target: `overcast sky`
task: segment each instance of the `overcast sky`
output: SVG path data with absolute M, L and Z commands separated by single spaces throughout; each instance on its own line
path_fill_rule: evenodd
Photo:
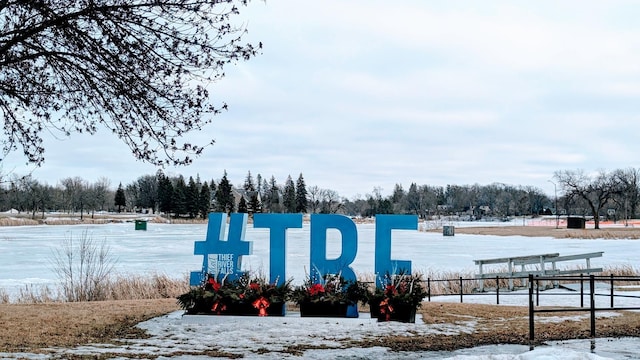
M 308 186 L 331 189 L 350 199 L 372 193 L 375 187 L 388 196 L 399 183 L 407 190 L 412 182 L 437 186 L 499 183 L 536 186 L 552 196 L 554 189 L 550 180 L 556 170 L 611 170 L 638 166 L 640 126 L 640 1 L 425 1 L 330 0 L 318 1 L 270 0 L 253 2 L 240 11 L 249 31 L 246 40 L 264 43 L 262 56 L 226 68 L 226 78 L 210 87 L 213 102 L 227 101 L 230 108 L 202 132 L 189 137 L 194 140 L 212 138 L 217 142 L 189 167 L 164 170 L 171 174 L 198 175 L 204 179 L 220 179 L 225 168 L 232 183 L 241 186 L 248 172 L 284 183 L 289 174 L 295 180 L 301 172 Z M 91 182 L 105 175 L 116 186 L 156 172 L 156 168 L 135 160 L 126 147 L 107 131 L 92 137 L 75 135 L 66 140 L 47 140 L 45 165 L 33 172 L 35 178 L 53 185 L 66 176 L 80 176 Z M 23 158 L 5 162 L 3 171 L 26 172 Z

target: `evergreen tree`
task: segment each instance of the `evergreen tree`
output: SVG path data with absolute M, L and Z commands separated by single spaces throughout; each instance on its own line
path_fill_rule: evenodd
M 184 178 L 181 174 L 176 180 L 174 188 L 174 194 L 173 198 L 174 206 L 174 212 L 176 217 L 179 217 L 184 214 L 188 214 L 187 203 L 187 187 L 184 180 Z
M 211 195 L 210 206 L 210 210 L 208 211 L 215 212 L 217 211 L 217 198 L 216 200 L 217 184 L 216 182 L 213 178 L 209 183 L 209 190 Z
M 160 171 L 159 171 L 157 175 L 158 179 L 158 194 L 159 210 L 164 213 L 168 215 L 174 211 L 174 203 L 173 199 L 174 195 L 174 189 L 171 180 Z
M 256 190 L 260 196 L 261 197 L 265 196 L 264 195 L 264 192 L 263 181 L 262 177 L 259 173 L 256 177 Z
M 247 206 L 247 202 L 246 202 L 244 197 L 241 197 L 238 206 L 238 212 L 241 213 L 247 213 L 248 211 Z
M 272 212 L 271 209 L 271 204 L 269 186 L 266 179 L 263 178 L 262 183 L 260 187 L 261 191 L 262 211 L 267 213 Z
M 118 213 L 120 213 L 122 208 L 122 207 L 126 206 L 126 198 L 124 190 L 122 186 L 122 183 L 120 183 L 117 190 L 115 194 L 114 202 L 115 204 L 118 208 Z
M 295 185 L 290 175 L 286 179 L 283 196 L 283 201 L 286 213 L 296 213 L 296 198 Z
M 216 212 L 224 212 L 228 214 L 235 211 L 235 200 L 233 195 L 232 186 L 227 177 L 227 173 L 225 169 L 222 180 L 221 179 L 216 191 Z
M 268 208 L 270 213 L 276 213 L 283 212 L 283 207 L 280 200 L 280 189 L 276 181 L 274 175 L 270 179 L 269 183 L 266 187 L 266 197 L 268 200 L 268 202 L 265 200 L 262 205 L 267 205 L 268 203 Z
M 253 192 L 255 193 L 251 196 L 250 201 L 248 206 L 252 214 L 253 213 L 261 213 L 262 211 L 262 204 L 260 200 L 257 192 Z
M 249 200 L 249 204 L 243 199 L 240 201 L 244 200 L 244 205 L 246 208 L 245 212 L 250 213 L 260 212 L 260 206 L 256 189 L 253 178 L 250 171 L 249 171 L 246 178 L 243 186 L 245 195 Z M 240 203 L 238 206 L 238 210 L 240 213 Z
M 300 213 L 307 213 L 308 201 L 307 196 L 307 192 L 305 182 L 301 172 L 299 176 L 296 183 L 296 207 L 295 212 Z
M 215 180 L 212 179 L 209 184 L 209 190 L 211 194 L 215 194 L 217 189 L 217 185 L 215 181 Z
M 210 211 L 211 205 L 211 194 L 210 189 L 207 183 L 205 181 L 200 190 L 198 201 L 198 209 L 200 216 L 204 219 L 206 219 Z
M 248 192 L 257 190 L 256 189 L 254 183 L 253 178 L 250 171 L 249 171 L 246 178 L 245 177 L 244 187 L 243 185 L 244 190 Z
M 199 213 L 199 187 L 194 179 L 190 175 L 186 195 L 186 209 L 190 218 L 195 218 Z

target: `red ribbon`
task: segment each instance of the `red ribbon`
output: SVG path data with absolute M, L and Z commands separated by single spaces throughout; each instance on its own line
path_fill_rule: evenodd
M 325 289 L 323 285 L 321 284 L 314 284 L 308 289 L 309 293 L 309 295 L 314 296 L 318 295 L 322 293 L 325 293 Z
M 270 305 L 269 301 L 265 298 L 261 297 L 257 299 L 252 303 L 253 307 L 259 310 L 259 316 L 267 316 L 267 309 Z
M 391 320 L 391 315 L 394 310 L 393 308 L 389 303 L 387 298 L 380 303 L 380 312 L 381 314 L 385 314 L 385 318 L 386 322 Z
M 217 313 L 218 314 L 226 310 L 226 305 L 223 304 L 218 301 L 216 301 L 213 305 L 211 309 L 212 311 Z

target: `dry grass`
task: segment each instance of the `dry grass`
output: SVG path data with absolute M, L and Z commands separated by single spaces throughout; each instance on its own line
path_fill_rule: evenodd
M 117 339 L 142 338 L 147 335 L 134 325 L 140 322 L 178 309 L 175 300 L 171 299 L 41 304 L 10 304 L 0 305 L 0 352 L 30 352 L 47 353 L 49 347 L 70 347 L 92 343 L 118 343 Z M 420 310 L 425 324 L 429 326 L 450 324 L 465 326 L 469 331 L 455 335 L 393 336 L 377 337 L 351 342 L 347 345 L 360 347 L 383 346 L 399 351 L 450 350 L 481 345 L 508 343 L 515 344 L 528 344 L 528 307 L 448 303 L 424 303 Z M 536 314 L 536 343 L 552 340 L 560 340 L 580 338 L 589 338 L 589 319 L 586 315 L 581 319 L 576 319 L 576 313 Z M 601 337 L 640 336 L 640 313 L 628 312 L 621 316 L 598 319 L 596 333 Z M 541 321 L 544 317 L 568 316 L 564 321 L 553 322 Z M 304 346 L 297 351 L 305 351 Z
M 108 282 L 108 289 L 105 300 L 125 300 L 142 299 L 175 298 L 180 295 L 189 291 L 189 282 L 187 278 L 179 279 L 171 278 L 163 274 L 157 274 L 150 276 L 145 276 L 139 275 L 124 277 L 118 277 Z
M 13 226 L 34 225 L 39 225 L 40 223 L 39 221 L 30 219 L 28 218 L 10 218 L 0 217 L 0 226 Z
M 474 272 L 444 271 L 439 271 L 430 269 L 422 272 L 418 271 L 414 273 L 420 273 L 424 281 L 423 285 L 428 288 L 431 296 L 455 295 L 460 294 L 461 290 L 460 278 L 462 278 L 462 290 L 463 294 L 470 294 L 476 291 L 478 287 L 478 280 L 474 278 Z M 630 265 L 618 265 L 614 266 L 605 266 L 602 272 L 594 275 L 603 276 L 608 276 L 613 275 L 617 277 L 636 277 L 640 276 L 640 270 Z M 512 285 L 510 279 L 502 277 L 498 280 L 500 289 L 508 289 L 511 285 L 515 288 L 521 288 L 526 287 L 527 280 L 523 278 L 517 278 L 511 279 Z M 370 287 L 375 286 L 375 275 L 368 273 L 360 273 L 357 280 L 369 283 Z M 487 278 L 484 281 L 484 289 L 496 289 L 496 278 Z M 622 282 L 620 281 L 615 284 L 618 286 L 640 285 L 640 281 L 628 281 Z M 495 267 L 490 270 L 500 273 L 508 272 L 507 267 Z M 582 266 L 566 267 L 567 270 L 576 270 L 584 267 Z M 577 281 L 561 281 L 560 284 L 575 283 Z M 588 282 L 588 276 L 584 279 Z
M 178 309 L 175 299 L 158 299 L 154 300 L 138 300 L 95 302 L 66 303 L 24 304 L 0 304 L 0 326 L 3 330 L 0 334 L 0 351 L 8 352 L 29 351 L 43 351 L 44 348 L 53 346 L 68 347 L 97 342 L 112 342 L 117 338 L 138 337 L 143 335 L 139 329 L 135 328 L 136 324 L 151 318 L 159 316 Z
M 463 278 L 462 286 L 465 293 L 471 293 L 476 286 L 476 280 L 465 280 L 473 278 L 473 274 L 460 272 L 448 271 L 436 271 L 430 270 L 422 273 L 418 271 L 413 273 L 422 275 L 422 279 L 424 280 L 423 286 L 428 287 L 432 296 L 459 294 L 460 292 L 460 286 L 459 277 Z M 371 290 L 375 287 L 375 278 L 374 274 L 363 274 L 365 273 L 357 275 L 359 281 L 368 282 Z M 492 281 L 488 279 L 485 283 L 489 283 Z M 427 284 L 427 279 L 430 279 L 429 284 Z M 495 285 L 495 280 L 493 282 Z
M 619 265 L 617 266 L 605 266 L 602 273 L 599 275 L 608 276 L 612 275 L 617 276 L 638 276 L 640 273 L 639 269 L 630 265 Z
M 182 278 L 172 278 L 163 274 L 155 274 L 151 275 L 118 276 L 104 282 L 100 291 L 101 296 L 100 301 L 115 300 L 134 300 L 157 299 L 165 299 L 169 298 L 173 299 L 189 290 L 188 280 L 186 277 Z M 49 287 L 40 287 L 33 285 L 28 285 L 18 291 L 20 292 L 12 298 L 4 289 L 0 289 L 0 304 L 37 304 L 57 302 L 65 302 L 64 297 L 56 289 Z
M 557 229 L 553 226 L 496 226 L 494 227 L 458 227 L 454 230 L 456 234 L 486 235 L 507 236 L 545 237 L 564 238 L 589 239 L 601 238 L 608 239 L 640 239 L 640 227 L 622 227 L 594 229 L 575 229 L 559 228 Z M 442 229 L 429 229 L 428 232 L 442 232 Z
M 528 307 L 522 307 L 472 304 L 435 303 L 424 303 L 420 311 L 426 324 L 453 324 L 473 326 L 471 332 L 454 335 L 397 336 L 378 337 L 362 341 L 352 342 L 351 346 L 385 346 L 397 351 L 444 351 L 493 344 L 529 344 Z M 536 317 L 534 345 L 553 340 L 584 339 L 590 338 L 590 327 L 588 315 L 579 320 L 574 313 L 558 313 L 548 314 L 540 313 Z M 623 316 L 599 318 L 596 323 L 596 334 L 601 337 L 640 336 L 640 313 L 626 312 Z M 565 321 L 541 321 L 542 318 L 567 316 Z

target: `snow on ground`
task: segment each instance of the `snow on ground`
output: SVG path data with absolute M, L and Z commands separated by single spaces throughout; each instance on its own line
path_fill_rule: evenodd
M 362 340 L 391 335 L 419 336 L 436 334 L 447 335 L 472 332 L 477 323 L 472 319 L 458 325 L 446 324 L 424 324 L 418 315 L 415 324 L 395 323 L 379 323 L 367 313 L 361 313 L 358 319 L 324 318 L 301 318 L 297 312 L 290 312 L 284 317 L 194 316 L 190 315 L 184 316 L 182 311 L 178 311 L 138 324 L 151 336 L 147 339 L 125 340 L 122 345 L 97 344 L 69 349 L 53 349 L 53 355 L 61 359 L 73 355 L 118 354 L 117 359 L 129 359 L 141 354 L 154 355 L 161 359 L 209 359 L 201 352 L 209 350 L 216 350 L 250 359 L 270 360 L 275 359 L 448 359 L 487 360 L 572 359 L 576 360 L 599 359 L 638 359 L 637 349 L 640 349 L 640 339 L 634 338 L 616 339 L 604 338 L 556 342 L 530 350 L 528 346 L 516 345 L 503 345 L 485 346 L 448 352 L 394 352 L 384 347 L 359 348 L 348 345 L 351 340 Z M 552 289 L 541 293 L 540 300 L 541 305 L 565 306 L 580 302 L 576 292 L 563 289 Z M 509 295 L 501 295 L 500 305 L 521 305 L 527 301 L 527 291 L 516 291 Z M 536 323 L 584 320 L 589 317 L 589 312 L 537 319 Z M 464 295 L 464 302 L 495 304 L 495 292 L 487 295 Z M 41 354 L 0 354 L 0 358 L 15 359 L 44 359 Z M 616 306 L 637 306 L 638 300 L 631 298 L 616 299 Z M 432 297 L 437 302 L 459 302 L 459 296 Z M 286 350 L 301 345 L 314 348 L 300 353 L 291 353 Z M 596 313 L 598 318 L 620 316 L 617 312 L 604 311 Z M 597 306 L 604 306 L 610 302 L 606 296 L 597 297 Z M 625 292 L 625 295 L 640 294 Z
M 348 346 L 349 341 L 388 335 L 400 335 L 417 336 L 429 334 L 452 334 L 471 331 L 475 324 L 471 320 L 467 324 L 454 326 L 445 324 L 425 325 L 418 319 L 416 324 L 391 323 L 379 323 L 364 313 L 357 319 L 317 318 L 301 318 L 296 312 L 284 317 L 188 316 L 183 317 L 181 310 L 162 317 L 155 318 L 138 325 L 152 335 L 147 339 L 126 340 L 124 345 L 97 344 L 69 349 L 53 349 L 52 357 L 63 358 L 77 355 L 117 354 L 113 358 L 122 359 L 134 358 L 140 355 L 154 355 L 161 359 L 211 359 L 201 352 L 208 350 L 217 350 L 241 356 L 245 359 L 443 359 L 488 360 L 568 359 L 573 360 L 600 359 L 637 359 L 636 352 L 623 353 L 620 349 L 637 349 L 640 343 L 637 339 L 596 339 L 595 354 L 590 351 L 592 344 L 588 341 L 576 341 L 539 347 L 531 351 L 527 346 L 515 345 L 504 345 L 486 346 L 449 352 L 394 352 L 382 347 L 360 348 Z M 27 353 L 13 354 L 0 353 L 2 359 L 45 359 L 44 355 Z M 315 348 L 296 355 L 283 351 L 298 345 L 305 345 Z M 615 353 L 610 353 L 611 344 L 616 344 Z

